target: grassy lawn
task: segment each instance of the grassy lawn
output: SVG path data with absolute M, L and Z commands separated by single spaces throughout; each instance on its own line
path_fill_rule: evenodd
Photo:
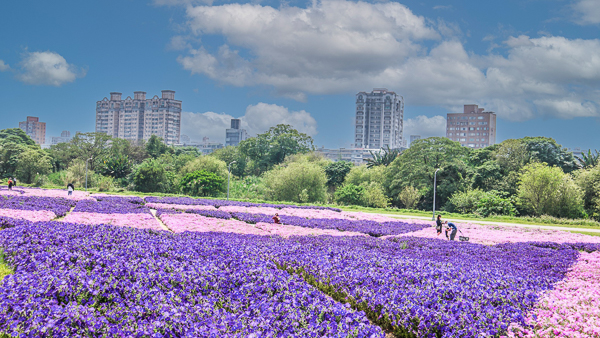
M 600 237 L 600 233 L 593 232 L 577 231 L 571 231 L 569 232 L 583 234 L 585 235 L 596 236 Z

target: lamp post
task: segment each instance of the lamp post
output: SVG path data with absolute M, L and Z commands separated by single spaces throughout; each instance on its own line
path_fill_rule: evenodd
M 88 161 L 92 160 L 92 158 L 90 158 L 86 160 L 86 167 L 85 184 L 85 190 L 87 193 L 87 189 L 88 175 Z
M 228 177 L 227 194 L 227 200 L 229 200 L 230 177 L 231 169 L 231 164 L 236 163 L 236 161 L 233 161 L 228 164 Z
M 433 212 L 432 221 L 435 221 L 435 206 L 436 188 L 436 181 L 437 172 L 441 169 L 439 168 L 435 171 L 434 176 L 434 184 L 433 201 Z

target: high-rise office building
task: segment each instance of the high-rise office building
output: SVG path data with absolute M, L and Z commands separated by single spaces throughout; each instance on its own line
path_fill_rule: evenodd
M 129 95 L 125 100 L 121 99 L 121 93 L 115 92 L 110 93 L 110 100 L 106 98 L 96 103 L 96 132 L 102 132 L 114 137 L 132 140 L 148 140 L 152 134 L 162 138 L 166 144 L 174 144 L 179 143 L 181 126 L 181 106 L 182 102 L 174 98 L 175 91 L 163 90 L 161 99 L 156 95 L 150 99 L 146 99 L 146 92 L 135 91 L 133 100 Z
M 384 88 L 375 88 L 371 93 L 363 92 L 356 93 L 355 148 L 378 149 L 388 146 L 393 149 L 401 147 L 403 143 L 403 97 L 391 92 Z
M 409 146 L 411 146 L 414 141 L 421 139 L 421 136 L 419 135 L 410 135 L 409 138 L 410 143 Z
M 478 105 L 464 105 L 464 113 L 451 113 L 447 114 L 447 132 L 446 137 L 454 141 L 458 142 L 463 146 L 474 148 L 483 148 L 495 144 L 496 136 L 496 114 L 493 112 L 485 112 L 483 108 L 479 108 Z
M 60 143 L 66 143 L 71 141 L 72 140 L 70 131 L 62 131 L 60 137 L 52 137 L 51 145 L 56 145 Z
M 247 133 L 245 129 L 241 129 L 241 119 L 231 119 L 231 128 L 226 129 L 226 146 L 236 146 L 242 141 L 247 139 L 248 137 Z
M 29 136 L 34 140 L 36 144 L 42 145 L 45 144 L 46 122 L 40 122 L 38 117 L 27 116 L 26 121 L 19 122 L 19 128 L 21 129 Z

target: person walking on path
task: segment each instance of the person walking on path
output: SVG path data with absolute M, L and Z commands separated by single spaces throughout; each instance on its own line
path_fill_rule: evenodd
M 439 236 L 442 232 L 443 225 L 441 219 L 441 215 L 438 215 L 436 222 L 436 227 L 437 235 Z
M 74 185 L 72 183 L 68 183 L 67 187 L 68 195 L 71 196 L 74 190 Z
M 8 190 L 12 190 L 12 188 L 14 184 L 13 180 L 11 179 L 13 178 L 9 178 L 8 183 Z
M 280 224 L 280 217 L 279 217 L 277 212 L 273 218 L 272 218 L 275 224 Z
M 458 230 L 456 226 L 452 223 L 448 223 L 448 221 L 446 221 L 445 224 L 447 225 L 446 232 L 446 237 L 450 240 L 454 241 L 456 235 Z M 448 232 L 451 230 L 450 236 L 448 236 Z

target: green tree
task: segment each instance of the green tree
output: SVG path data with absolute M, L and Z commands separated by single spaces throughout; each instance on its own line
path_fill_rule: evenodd
M 240 142 L 239 147 L 241 154 L 248 157 L 251 162 L 251 168 L 257 175 L 267 171 L 275 165 L 282 163 L 287 156 L 299 153 L 304 153 L 314 150 L 313 139 L 309 136 L 294 129 L 291 125 L 280 124 L 271 128 L 267 132 Z
M 531 163 L 524 168 L 520 176 L 518 196 L 520 204 L 528 211 L 537 216 L 542 215 L 549 215 L 559 217 L 577 218 L 584 215 L 583 204 L 583 193 L 576 185 L 570 175 L 564 173 L 560 167 L 550 167 L 545 163 Z
M 7 142 L 19 144 L 26 146 L 36 146 L 35 141 L 28 136 L 22 129 L 18 128 L 10 128 L 6 129 L 0 130 L 0 142 Z
M 31 184 L 37 175 L 45 175 L 51 172 L 52 168 L 50 157 L 45 152 L 40 149 L 28 149 L 18 155 L 18 161 L 15 172 L 18 179 L 23 182 Z
M 313 163 L 305 162 L 293 162 L 286 166 L 279 166 L 264 174 L 264 180 L 266 188 L 266 195 L 268 199 L 280 201 L 285 201 L 305 203 L 310 202 L 326 202 L 326 190 L 325 185 L 327 181 L 326 175 L 323 168 Z
M 69 151 L 73 154 L 71 158 L 74 159 L 76 158 L 85 161 L 91 158 L 89 162 L 89 166 L 91 170 L 95 170 L 96 166 L 101 164 L 104 158 L 109 155 L 112 141 L 112 137 L 103 133 L 77 133 L 70 143 Z
M 596 166 L 599 162 L 600 156 L 600 152 L 597 151 L 599 150 L 595 150 L 595 153 L 592 153 L 591 149 L 588 149 L 588 154 L 582 153 L 580 157 L 577 157 L 577 159 L 581 168 L 587 168 Z
M 362 186 L 357 186 L 353 184 L 346 184 L 341 187 L 337 189 L 334 196 L 337 203 L 344 205 L 362 205 L 363 197 L 365 193 L 365 188 Z
M 224 192 L 225 188 L 224 183 L 225 179 L 211 172 L 204 170 L 199 170 L 185 175 L 180 183 L 181 192 L 194 196 L 213 196 L 220 192 Z
M 166 170 L 163 164 L 154 159 L 147 159 L 139 165 L 135 167 L 131 175 L 131 179 L 134 190 L 142 192 L 174 192 L 176 187 L 174 174 Z
M 131 164 L 129 159 L 127 155 L 118 154 L 116 155 L 110 156 L 104 159 L 102 164 L 99 167 L 99 171 L 102 175 L 111 177 L 116 178 L 123 178 L 127 176 L 131 171 Z
M 513 197 L 507 197 L 507 193 L 494 190 L 486 192 L 484 196 L 480 199 L 477 205 L 476 213 L 484 217 L 487 217 L 491 215 L 496 215 L 515 216 L 517 213 Z
M 444 204 L 454 192 L 464 190 L 470 184 L 467 180 L 467 167 L 466 163 L 471 149 L 463 146 L 458 143 L 442 137 L 433 137 L 417 140 L 387 167 L 386 180 L 384 185 L 387 189 L 388 196 L 397 198 L 406 186 L 412 186 L 424 193 L 424 198 L 421 203 L 422 207 L 430 208 L 433 198 L 433 180 L 436 169 L 442 169 L 437 176 L 436 208 Z
M 545 137 L 526 137 L 521 140 L 525 145 L 532 159 L 536 159 L 537 161 L 546 163 L 550 166 L 559 166 L 566 174 L 578 168 L 578 164 L 572 152 L 567 151 L 567 149 L 560 146 L 554 139 Z
M 0 171 L 2 177 L 10 177 L 15 176 L 16 169 L 19 163 L 19 155 L 31 149 L 36 149 L 31 146 L 21 144 L 8 141 L 0 141 Z
M 415 188 L 411 186 L 406 186 L 403 191 L 399 194 L 398 199 L 404 206 L 405 208 L 410 209 L 414 209 L 417 204 L 421 198 L 422 197 L 422 193 L 418 190 Z
M 373 158 L 367 160 L 367 167 L 369 168 L 382 165 L 387 166 L 393 162 L 393 160 L 401 154 L 401 151 L 398 149 L 390 149 L 389 145 L 385 148 L 381 148 L 381 150 L 376 152 L 370 151 L 369 152 Z
M 531 155 L 525 143 L 518 139 L 508 139 L 499 144 L 498 148 L 495 155 L 497 163 L 505 172 L 518 171 L 530 162 L 531 158 Z
M 351 162 L 343 161 L 339 161 L 331 163 L 325 168 L 325 172 L 327 176 L 327 185 L 330 187 L 337 187 L 341 185 L 344 181 L 346 176 L 354 166 Z
M 479 202 L 482 199 L 486 196 L 485 192 L 479 189 L 471 189 L 469 190 L 456 192 L 450 197 L 447 204 L 446 209 L 451 212 L 458 212 L 464 214 L 469 214 L 473 213 L 477 210 Z
M 163 139 L 155 135 L 151 135 L 149 139 L 146 144 L 146 151 L 152 158 L 156 158 L 165 153 L 170 152 L 170 148 L 163 142 Z
M 361 165 L 352 167 L 348 174 L 346 175 L 345 179 L 344 184 L 353 184 L 357 186 L 361 185 L 363 183 L 368 183 L 375 182 L 380 184 L 384 183 L 386 175 L 386 167 L 382 166 L 378 166 L 369 168 L 365 165 Z
M 583 192 L 584 207 L 587 211 L 587 213 L 595 219 L 600 221 L 600 163 L 594 166 L 579 170 L 575 174 L 575 180 L 577 184 Z
M 201 156 L 189 162 L 181 168 L 180 173 L 184 175 L 195 172 L 196 171 L 203 170 L 214 173 L 219 176 L 225 179 L 227 178 L 228 174 L 227 164 L 213 156 L 204 155 L 206 156 Z
M 209 155 L 212 156 L 228 164 L 234 162 L 236 163 L 231 164 L 231 171 L 232 175 L 239 177 L 244 177 L 247 165 L 248 158 L 240 152 L 239 147 L 229 146 L 217 150 Z
M 389 206 L 389 198 L 385 194 L 384 190 L 380 183 L 372 182 L 370 183 L 364 183 L 360 186 L 365 188 L 361 201 L 362 206 L 377 208 L 385 208 Z

